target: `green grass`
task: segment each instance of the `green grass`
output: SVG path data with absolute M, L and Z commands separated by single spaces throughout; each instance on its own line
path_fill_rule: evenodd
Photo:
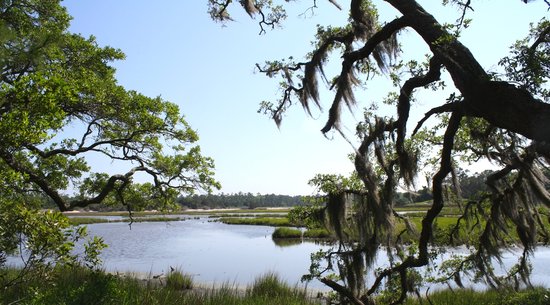
M 182 289 L 186 276 L 180 271 L 171 272 L 167 278 L 165 286 L 130 277 L 126 278 L 78 267 L 75 268 L 56 268 L 46 277 L 34 277 L 24 284 L 6 287 L 0 294 L 0 304 L 62 305 L 132 305 L 136 304 L 149 305 L 216 305 L 220 304 L 235 305 L 321 305 L 320 301 L 314 299 L 303 290 L 290 286 L 274 273 L 268 273 L 259 277 L 243 291 L 227 284 L 217 288 L 198 289 L 192 284 L 193 289 Z M 404 305 L 423 305 L 427 304 L 448 305 L 543 305 L 550 304 L 550 289 L 539 287 L 518 292 L 507 290 L 496 290 L 480 291 L 455 289 L 430 292 L 427 300 L 425 296 L 420 300 L 412 296 L 405 301 Z M 4 282 L 17 274 L 17 269 L 0 269 L 0 289 Z M 388 296 L 378 298 L 378 304 L 388 304 L 392 300 Z
M 179 217 L 168 217 L 158 216 L 156 217 L 135 217 L 133 218 L 133 222 L 165 222 L 176 221 L 180 221 L 183 219 Z M 121 220 L 117 220 L 120 222 L 130 222 L 130 218 L 125 218 Z
M 250 218 L 228 217 L 223 217 L 219 219 L 219 221 L 226 224 L 237 225 L 253 225 L 276 226 L 296 226 L 290 222 L 287 218 L 283 217 L 258 217 Z
M 182 273 L 180 270 L 177 269 L 172 271 L 167 275 L 166 280 L 166 287 L 178 290 L 192 289 L 194 285 L 192 277 L 190 275 Z
M 102 218 L 90 217 L 69 217 L 69 223 L 74 226 L 101 223 L 105 223 L 110 222 L 110 220 Z
M 272 234 L 272 238 L 276 239 L 277 238 L 301 238 L 302 234 L 301 230 L 293 228 L 283 227 L 277 227 Z
M 116 222 L 125 222 L 129 223 L 131 218 L 115 219 L 116 220 L 94 217 L 69 217 L 69 223 L 74 226 L 79 225 L 95 224 L 99 223 Z M 132 222 L 158 222 L 179 221 L 183 219 L 177 217 L 167 217 L 159 216 L 157 217 L 134 217 Z
M 318 229 L 309 229 L 304 232 L 303 237 L 306 238 L 323 238 L 323 239 L 327 238 L 331 238 L 331 234 L 325 229 L 321 228 L 316 228 Z
M 240 217 L 244 218 L 257 217 L 263 217 L 282 218 L 287 217 L 287 214 L 283 213 L 269 213 L 265 212 L 267 213 L 257 213 L 253 214 L 241 213 L 222 213 L 212 214 L 208 215 L 208 218 L 229 217 Z
M 116 211 L 106 212 L 84 211 L 80 211 L 77 213 L 73 213 L 69 212 L 64 214 L 67 216 L 92 216 L 90 217 L 97 216 L 127 216 L 129 215 L 128 211 Z M 133 211 L 132 214 L 135 217 L 139 217 L 155 215 L 174 215 L 185 214 L 181 211 Z
M 277 274 L 273 273 L 268 273 L 255 279 L 254 283 L 247 289 L 246 294 L 247 298 L 255 299 L 262 301 L 266 304 L 270 304 L 275 300 L 283 300 L 292 301 L 293 304 L 298 304 L 302 300 L 306 300 L 307 296 L 305 292 L 299 289 L 290 287 L 288 284 L 281 280 Z
M 431 293 L 428 295 L 430 302 L 425 299 L 421 300 L 414 298 L 410 298 L 403 304 L 408 305 L 422 305 L 426 304 L 449 305 L 468 305 L 472 304 L 481 305 L 545 305 L 550 304 L 550 290 L 548 289 L 537 287 L 538 288 L 524 290 L 519 292 L 502 290 L 497 291 L 495 290 L 481 291 L 467 290 L 444 290 Z
M 94 305 L 98 304 L 105 305 L 216 305 L 220 304 L 233 305 L 262 305 L 266 304 L 275 305 L 320 305 L 302 290 L 290 287 L 273 274 L 268 274 L 259 278 L 250 286 L 243 291 L 229 285 L 216 288 L 182 290 L 176 287 L 158 285 L 133 278 L 124 278 L 100 272 L 95 272 L 82 268 L 58 268 L 50 273 L 49 281 L 42 278 L 37 278 L 22 285 L 8 287 L 0 292 L 0 304 L 59 305 Z M 175 282 L 180 283 L 179 274 Z M 175 277 L 176 272 L 172 272 Z

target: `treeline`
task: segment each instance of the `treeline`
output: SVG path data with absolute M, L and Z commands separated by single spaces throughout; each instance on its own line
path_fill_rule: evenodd
M 239 192 L 234 194 L 212 194 L 185 196 L 181 196 L 177 198 L 177 203 L 183 208 L 195 209 L 202 208 L 210 209 L 217 208 L 248 208 L 250 209 L 268 207 L 288 207 L 304 205 L 305 200 L 303 196 L 297 196 L 269 194 L 265 195 Z M 492 172 L 487 170 L 480 173 L 476 173 L 472 174 L 466 171 L 458 171 L 456 179 L 459 181 L 461 198 L 475 198 L 477 194 L 487 191 L 486 178 Z M 424 187 L 418 190 L 409 192 L 395 192 L 395 202 L 397 206 L 401 206 L 414 203 L 427 201 L 432 199 L 431 188 Z M 32 194 L 28 194 L 25 199 L 30 203 L 46 209 L 54 209 L 57 207 L 49 197 Z M 126 210 L 126 207 L 119 205 L 91 205 L 87 207 L 88 210 L 105 211 L 113 211 Z M 452 182 L 450 178 L 446 181 L 447 186 L 451 186 Z M 549 177 L 548 173 L 544 173 Z
M 246 208 L 250 209 L 266 207 L 290 207 L 304 204 L 301 196 L 294 196 L 269 194 L 265 195 L 240 192 L 236 194 L 219 194 L 197 195 L 180 197 L 176 200 L 178 204 L 183 207 L 192 209 L 203 208 Z

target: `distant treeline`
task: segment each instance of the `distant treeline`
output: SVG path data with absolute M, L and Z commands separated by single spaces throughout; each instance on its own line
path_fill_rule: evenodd
M 181 207 L 193 209 L 202 208 L 247 208 L 252 209 L 266 207 L 288 207 L 304 205 L 306 200 L 303 196 L 297 196 L 269 194 L 265 195 L 239 192 L 234 194 L 218 194 L 183 196 L 177 197 L 177 202 Z M 466 171 L 459 171 L 455 177 L 459 184 L 461 198 L 476 198 L 480 193 L 488 190 L 487 186 L 485 182 L 491 171 L 484 171 L 480 173 L 471 174 Z M 432 199 L 431 189 L 426 187 L 417 190 L 408 192 L 396 192 L 394 195 L 395 205 L 400 206 L 414 203 L 427 201 Z M 36 204 L 47 209 L 56 209 L 56 206 L 49 197 L 29 193 L 26 199 L 30 203 Z M 113 211 L 126 210 L 126 207 L 119 205 L 90 205 L 86 209 L 100 211 Z M 446 180 L 446 185 L 451 186 L 451 178 Z M 546 176 L 550 179 L 550 174 L 545 172 Z M 143 209 L 149 209 L 146 205 Z
M 197 195 L 181 197 L 177 198 L 177 203 L 183 207 L 192 209 L 203 208 L 247 208 L 251 209 L 265 207 L 290 207 L 304 204 L 301 196 L 278 195 L 272 194 L 265 195 L 240 192 L 236 194 L 221 194 Z

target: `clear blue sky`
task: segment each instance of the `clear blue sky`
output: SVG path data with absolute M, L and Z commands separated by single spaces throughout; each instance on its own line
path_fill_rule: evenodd
M 348 174 L 353 168 L 347 156 L 354 149 L 336 134 L 329 134 L 329 140 L 320 133 L 326 119 L 326 112 L 315 112 L 312 119 L 298 106 L 289 111 L 280 129 L 267 117 L 256 112 L 262 100 L 274 100 L 279 97 L 276 79 L 269 79 L 254 71 L 255 63 L 292 56 L 301 59 L 310 50 L 316 24 L 343 24 L 347 13 L 339 11 L 326 1 L 320 0 L 314 17 L 299 16 L 314 1 L 303 1 L 289 4 L 289 18 L 284 27 L 260 36 L 257 21 L 252 20 L 236 5 L 232 11 L 235 20 L 224 27 L 210 20 L 205 0 L 67 0 L 63 2 L 73 17 L 71 31 L 87 36 L 94 35 L 99 43 L 121 49 L 126 55 L 126 60 L 115 63 L 119 83 L 127 88 L 152 96 L 160 96 L 179 105 L 188 122 L 198 131 L 203 154 L 214 158 L 216 165 L 216 177 L 222 184 L 222 193 L 247 192 L 269 194 L 311 194 L 313 190 L 306 182 L 317 173 L 335 173 Z M 487 69 L 496 71 L 498 59 L 507 54 L 508 46 L 526 35 L 529 21 L 537 21 L 548 13 L 543 0 L 526 5 L 519 0 L 478 0 L 473 2 L 475 12 L 470 14 L 474 21 L 462 40 Z M 356 116 L 348 115 L 345 125 L 349 130 L 353 130 L 363 107 L 385 95 L 389 81 L 383 79 L 359 94 L 360 103 Z M 426 52 L 422 42 L 410 31 L 402 35 L 406 56 L 415 56 Z M 458 16 L 454 9 L 441 9 L 439 0 L 418 1 L 438 18 L 450 21 Z M 390 18 L 398 14 L 383 1 L 373 1 L 380 7 L 382 19 Z M 431 101 L 423 101 L 414 109 L 421 115 L 431 105 Z M 330 107 L 332 96 L 324 92 L 322 97 L 326 110 Z M 339 1 L 344 7 L 348 1 Z

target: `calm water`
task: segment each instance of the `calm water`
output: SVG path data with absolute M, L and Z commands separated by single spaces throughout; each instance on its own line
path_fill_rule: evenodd
M 226 225 L 207 218 L 168 222 L 134 223 L 130 229 L 127 223 L 109 223 L 88 225 L 88 232 L 92 235 L 102 236 L 109 247 L 103 251 L 102 256 L 105 268 L 110 271 L 127 271 L 148 273 L 155 275 L 168 272 L 170 265 L 192 275 L 196 281 L 204 283 L 227 283 L 245 285 L 252 282 L 254 278 L 267 272 L 274 271 L 291 284 L 299 283 L 301 276 L 307 273 L 310 261 L 310 253 L 317 251 L 324 246 L 309 242 L 287 247 L 276 246 L 271 237 L 274 228 L 265 226 Z M 321 283 L 311 283 L 310 287 L 323 288 Z
M 272 271 L 291 284 L 298 284 L 302 275 L 307 274 L 310 263 L 310 254 L 322 248 L 327 247 L 311 242 L 306 242 L 286 247 L 276 246 L 271 237 L 274 228 L 265 226 L 228 225 L 218 222 L 213 222 L 211 218 L 204 217 L 199 219 L 189 218 L 183 221 L 134 223 L 130 228 L 127 223 L 105 223 L 88 225 L 88 232 L 92 235 L 101 236 L 109 246 L 101 255 L 106 271 L 137 272 L 152 275 L 166 274 L 172 266 L 192 275 L 195 281 L 204 284 L 219 284 L 228 283 L 241 286 L 249 284 L 258 276 Z M 550 247 L 538 248 L 533 259 L 533 270 L 532 283 L 550 287 Z M 513 252 L 504 256 L 504 264 L 510 266 L 517 261 L 518 254 Z M 385 267 L 388 263 L 385 251 L 380 251 L 376 265 Z M 308 287 L 315 289 L 330 290 L 320 282 L 311 282 Z M 454 251 L 463 252 L 462 248 Z M 371 283 L 373 278 L 366 279 Z

